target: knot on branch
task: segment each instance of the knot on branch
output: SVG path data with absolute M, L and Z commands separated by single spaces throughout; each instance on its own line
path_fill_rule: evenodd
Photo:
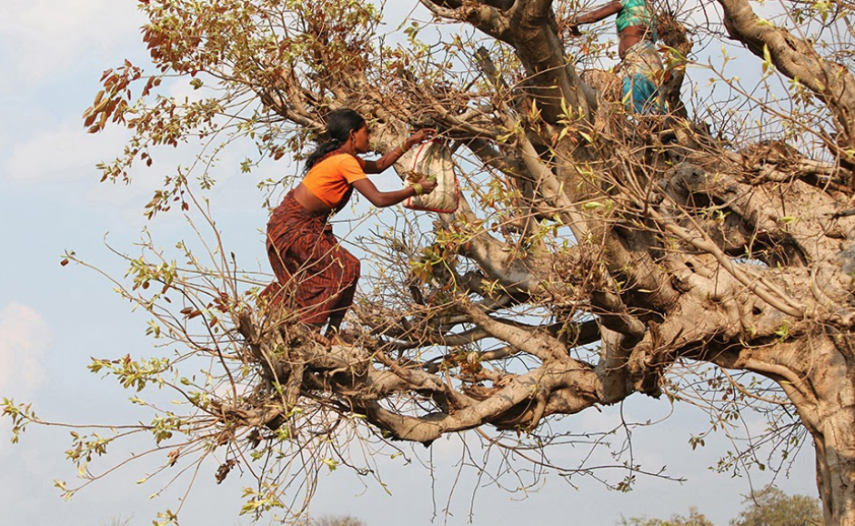
M 675 166 L 665 174 L 665 179 L 671 190 L 681 194 L 712 194 L 721 191 L 721 182 L 716 174 L 710 173 L 701 167 L 690 162 L 682 162 Z
M 673 362 L 673 352 L 664 342 L 657 323 L 651 321 L 648 326 L 649 330 L 645 336 L 644 340 L 634 348 L 628 361 L 628 366 L 634 389 L 639 392 L 646 394 L 654 398 L 658 398 L 662 395 L 661 384 L 665 368 Z

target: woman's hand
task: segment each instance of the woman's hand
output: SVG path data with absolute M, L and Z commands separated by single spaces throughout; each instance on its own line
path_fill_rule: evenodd
M 416 145 L 424 142 L 433 139 L 436 134 L 436 130 L 432 128 L 425 128 L 417 131 L 409 137 L 406 141 L 408 149 L 409 149 Z
M 421 195 L 429 194 L 435 189 L 437 185 L 437 181 L 434 179 L 424 178 L 416 182 L 416 184 L 420 185 L 422 189 Z

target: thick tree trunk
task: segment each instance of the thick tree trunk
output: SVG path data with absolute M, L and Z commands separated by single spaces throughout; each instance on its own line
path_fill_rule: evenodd
M 828 349 L 820 351 L 814 350 L 815 363 L 809 376 L 811 386 L 817 397 L 817 403 L 797 404 L 801 417 L 814 437 L 816 456 L 817 482 L 823 504 L 826 526 L 855 526 L 855 432 L 855 372 L 852 357 L 848 352 L 841 352 L 839 346 L 827 345 Z M 842 334 L 839 339 L 844 340 Z
M 847 411 L 841 411 L 834 417 L 823 423 L 823 433 L 815 438 L 817 462 L 817 479 L 824 511 L 826 526 L 855 526 L 855 437 L 852 432 L 853 420 L 853 413 L 851 409 Z

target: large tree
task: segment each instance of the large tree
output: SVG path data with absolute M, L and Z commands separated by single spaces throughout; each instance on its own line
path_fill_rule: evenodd
M 813 526 L 821 524 L 821 514 L 816 500 L 802 495 L 789 496 L 773 486 L 768 486 L 760 490 L 752 492 L 745 500 L 746 508 L 740 514 L 738 518 L 731 521 L 732 526 Z
M 548 425 L 556 416 L 609 407 L 635 395 L 708 404 L 728 427 L 746 407 L 763 412 L 772 424 L 765 439 L 787 454 L 807 430 L 815 446 L 818 485 L 827 525 L 855 526 L 855 355 L 853 351 L 855 84 L 852 75 L 852 5 L 840 1 L 768 4 L 761 18 L 747 0 L 655 4 L 668 68 L 664 86 L 670 110 L 669 118 L 629 116 L 614 95 L 615 74 L 603 70 L 615 49 L 597 37 L 602 28 L 573 39 L 564 30 L 579 3 L 543 0 L 419 0 L 429 14 L 381 37 L 382 10 L 356 0 L 139 0 L 150 22 L 141 31 L 153 65 L 146 69 L 127 62 L 103 75 L 103 88 L 85 117 L 93 133 L 115 124 L 135 132 L 122 156 L 101 166 L 104 180 L 126 179 L 132 163 L 151 163 L 161 147 L 199 140 L 198 163 L 174 171 L 146 208 L 149 215 L 195 207 L 216 178 L 216 151 L 226 143 L 255 141 L 261 155 L 242 164 L 250 172 L 266 159 L 305 155 L 331 109 L 350 106 L 370 118 L 374 150 L 389 151 L 414 127 L 435 126 L 455 151 L 463 196 L 457 213 L 376 229 L 365 246 L 373 269 L 349 323 L 357 345 L 330 351 L 317 346 L 287 311 L 269 311 L 257 297 L 262 282 L 240 272 L 215 237 L 207 259 L 187 252 L 187 264 L 178 265 L 152 241 L 143 257 L 130 260 L 131 285 L 117 279 L 117 288 L 152 313 L 151 335 L 180 345 L 178 355 L 147 359 L 94 360 L 92 371 L 113 373 L 128 387 L 168 386 L 183 394 L 185 412 L 173 409 L 134 429 L 153 432 L 157 450 L 170 451 L 166 466 L 199 462 L 219 447 L 228 452 L 217 479 L 239 464 L 258 478 L 245 510 L 301 509 L 298 488 L 310 496 L 321 465 L 353 464 L 347 444 L 410 441 L 427 445 L 444 434 L 476 429 L 489 442 L 542 465 L 525 450 L 573 440 Z M 76 435 L 70 458 L 84 465 L 119 436 Z M 19 428 L 37 419 L 27 407 L 7 402 L 5 410 Z M 168 95 L 167 87 L 188 80 L 201 96 L 182 101 Z M 744 449 L 725 462 L 764 465 L 759 456 Z M 741 76 L 759 80 L 746 87 L 733 73 L 735 60 Z M 204 379 L 194 375 L 200 359 L 209 365 Z M 731 55 L 707 56 L 700 52 L 720 48 Z M 404 177 L 410 157 L 396 167 Z M 292 184 L 290 177 L 261 184 Z
M 822 515 L 817 499 L 812 498 L 801 495 L 788 495 L 774 486 L 770 485 L 759 490 L 751 492 L 744 500 L 744 509 L 740 512 L 738 517 L 730 521 L 730 526 L 815 526 L 822 523 Z M 688 517 L 675 514 L 668 520 L 640 518 L 621 519 L 617 524 L 621 526 L 715 526 L 712 522 L 694 508 L 690 508 Z

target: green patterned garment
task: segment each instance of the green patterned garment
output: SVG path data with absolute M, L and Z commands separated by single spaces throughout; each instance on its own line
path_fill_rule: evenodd
M 655 39 L 655 34 L 656 30 L 654 21 L 650 11 L 647 6 L 645 0 L 621 0 L 622 8 L 618 15 L 616 22 L 618 33 L 631 26 L 641 26 L 648 27 L 654 33 L 648 38 Z

